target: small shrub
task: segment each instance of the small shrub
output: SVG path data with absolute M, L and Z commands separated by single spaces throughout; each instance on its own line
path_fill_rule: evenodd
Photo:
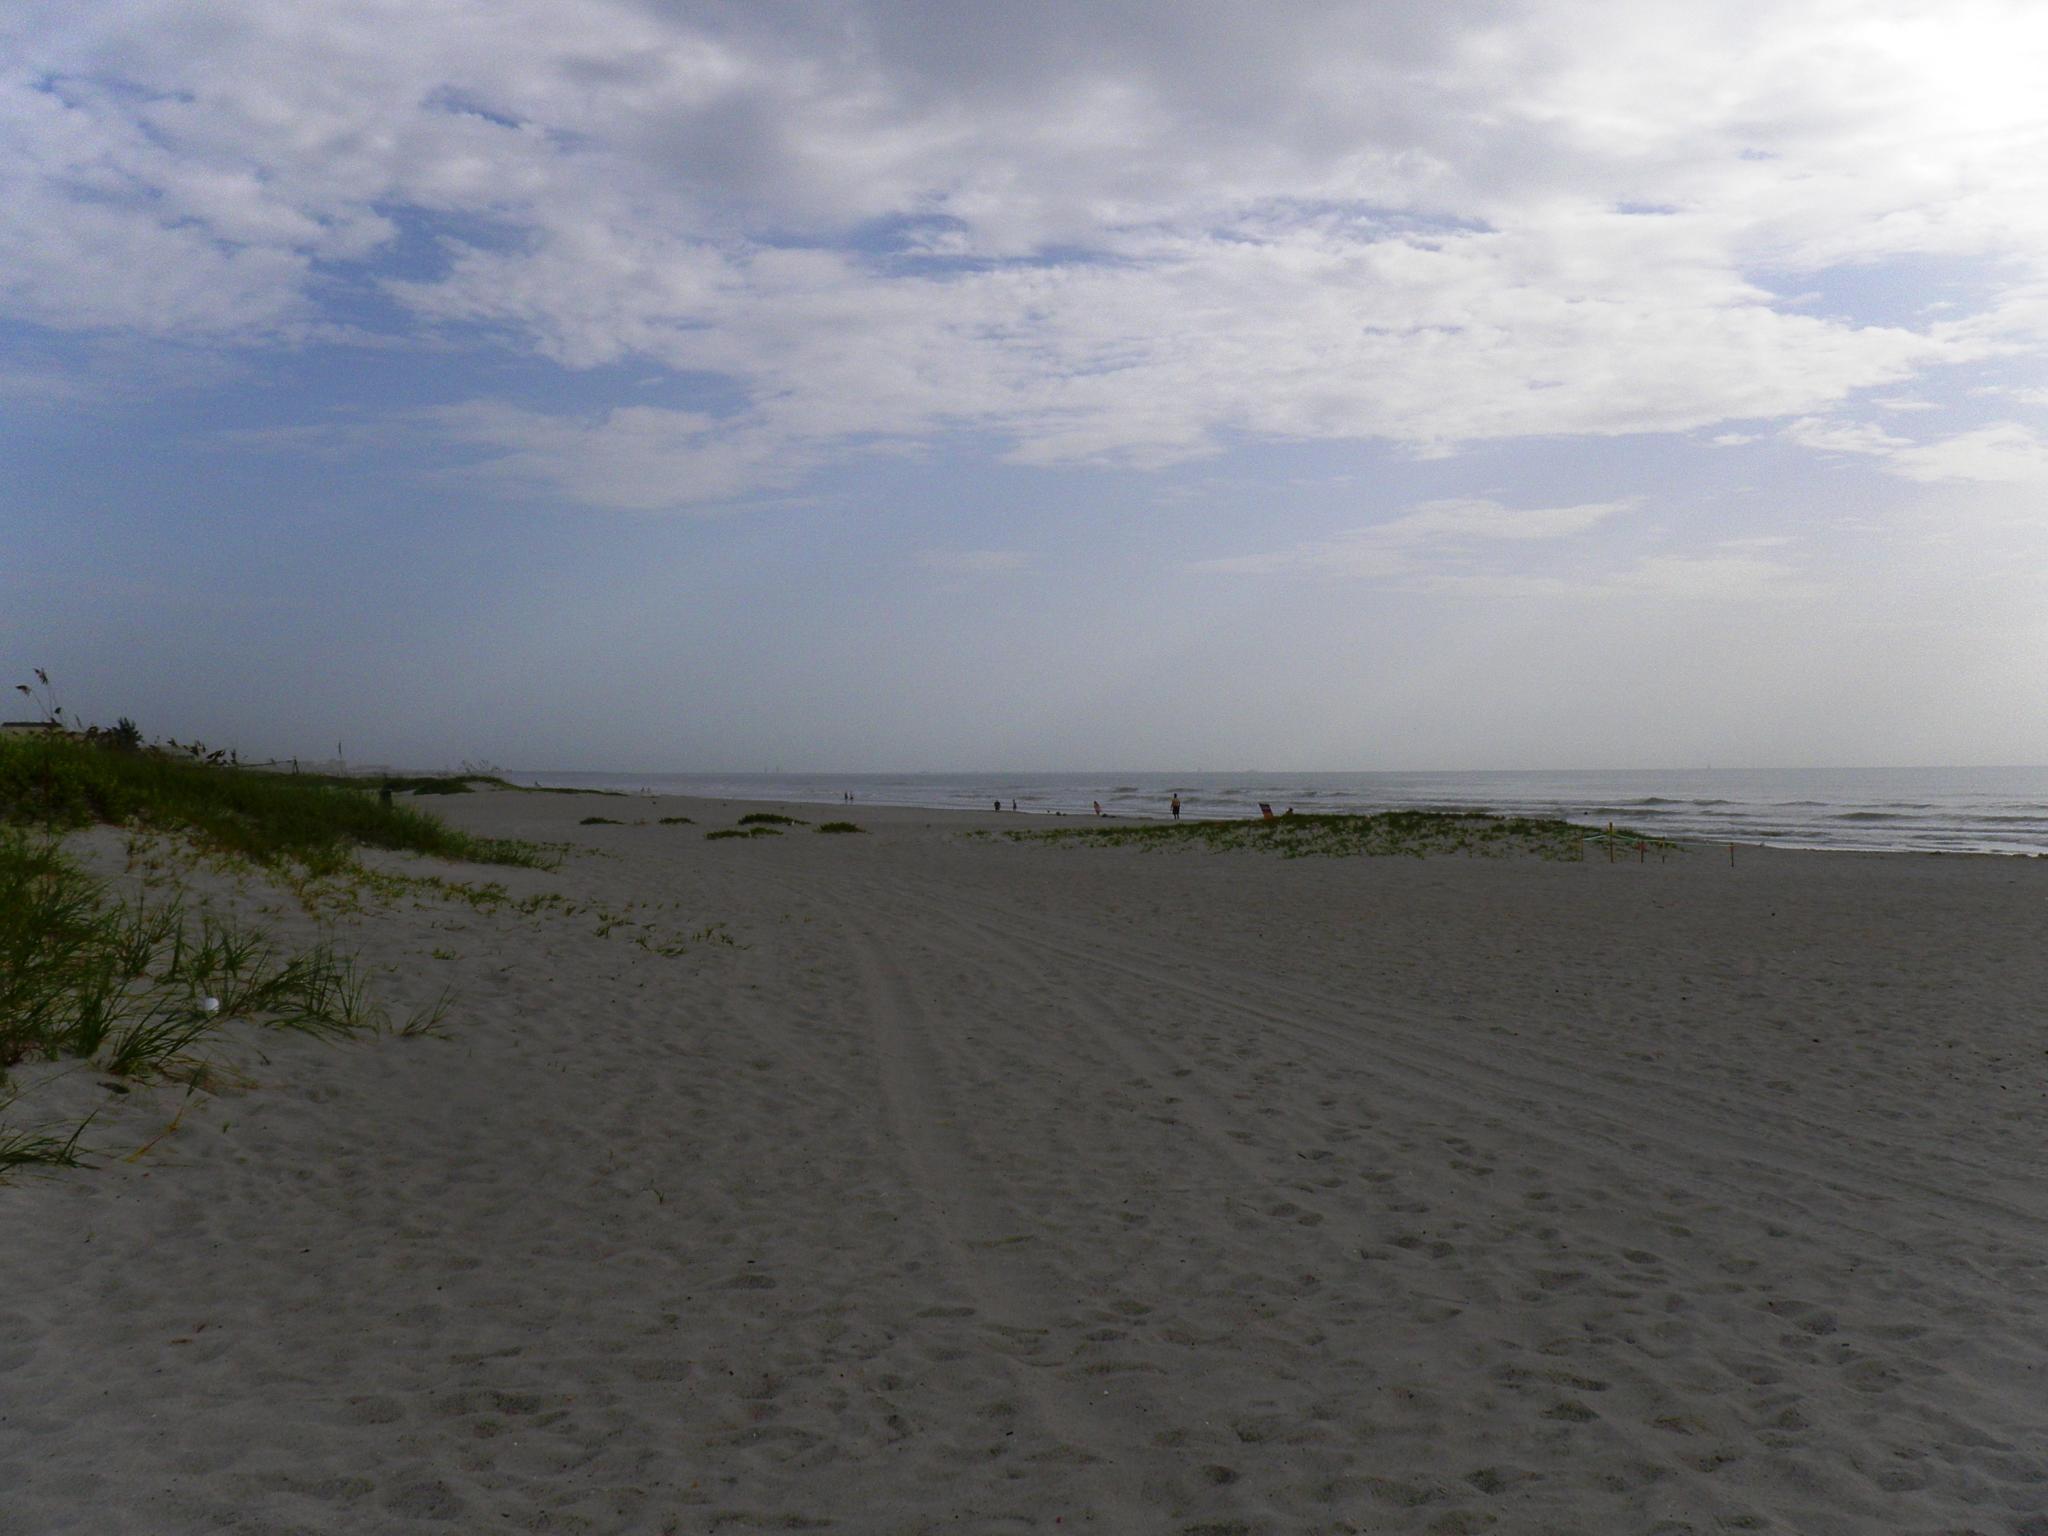
M 815 830 L 821 833 L 856 834 L 863 833 L 864 829 L 853 823 L 844 821 L 834 821 L 819 825 Z
M 743 826 L 755 825 L 766 826 L 809 825 L 800 819 L 774 813 L 751 813 L 740 818 L 738 825 Z

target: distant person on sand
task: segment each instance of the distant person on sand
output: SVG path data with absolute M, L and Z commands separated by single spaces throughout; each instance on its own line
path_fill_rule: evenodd
M 1000 799 L 993 801 L 993 807 L 996 812 L 1001 812 L 1002 806 Z
M 1104 814 L 1099 800 L 1093 802 L 1093 807 L 1094 813 L 1098 818 Z
M 1174 819 L 1179 819 L 1181 812 L 1181 802 L 1177 792 L 1173 794 L 1171 802 L 1171 813 Z

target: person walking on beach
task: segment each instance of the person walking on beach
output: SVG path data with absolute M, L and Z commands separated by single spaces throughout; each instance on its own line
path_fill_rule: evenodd
M 1171 813 L 1174 819 L 1179 819 L 1181 814 L 1181 801 L 1176 791 L 1171 798 Z
M 1095 816 L 1100 817 L 1104 814 L 1099 800 L 1093 802 L 1093 807 Z

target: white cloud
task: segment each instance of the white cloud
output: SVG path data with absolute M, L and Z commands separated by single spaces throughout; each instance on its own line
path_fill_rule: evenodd
M 2048 438 L 2017 422 L 1998 422 L 1923 444 L 1888 433 L 1872 425 L 1811 418 L 1795 422 L 1785 431 L 1788 438 L 1805 446 L 1830 451 L 1877 456 L 1888 473 L 1915 481 L 2021 485 L 2048 484 Z
M 30 8 L 1 23 L 0 311 L 52 327 L 265 345 L 329 335 L 353 321 L 336 296 L 377 286 L 419 326 L 466 339 L 475 327 L 576 370 L 629 359 L 722 377 L 747 405 L 714 421 L 681 412 L 571 418 L 471 405 L 446 418 L 463 440 L 558 493 L 619 507 L 663 508 L 784 484 L 849 446 L 969 426 L 1006 440 L 1018 461 L 1160 464 L 1204 453 L 1235 433 L 1273 440 L 1386 439 L 1431 454 L 1484 438 L 1695 431 L 1732 421 L 1819 417 L 1860 389 L 1922 387 L 1937 367 L 2048 344 L 2048 127 L 2035 98 L 2048 62 L 2048 15 L 2020 0 L 1814 0 L 1604 7 L 1597 28 L 1569 0 L 1492 0 L 1470 7 L 1045 4 L 1029 8 L 853 3 L 818 9 L 708 6 L 673 13 L 627 0 L 431 0 L 322 9 L 284 0 L 221 0 L 206 7 Z M 1885 326 L 1772 300 L 1767 283 L 1910 257 L 1954 260 L 1981 277 L 1970 305 Z
M 1893 455 L 1892 472 L 1922 482 L 1958 481 L 1984 484 L 2048 486 L 2048 440 L 2024 425 L 2002 421 L 1929 444 L 1903 450 Z
M 758 422 L 728 423 L 695 412 L 649 407 L 621 407 L 593 419 L 544 414 L 485 400 L 423 412 L 421 417 L 457 443 L 490 451 L 483 470 L 509 483 L 540 488 L 570 502 L 617 510 L 657 512 L 728 500 L 754 490 L 788 486 L 799 481 L 811 466 L 798 449 Z
M 1784 430 L 1786 438 L 1801 446 L 1825 452 L 1887 456 L 1910 445 L 1909 439 L 1893 435 L 1874 425 L 1808 417 L 1794 421 Z
M 1690 549 L 1622 557 L 1610 543 L 1590 546 L 1578 537 L 1606 527 L 1637 504 L 1625 501 L 1518 511 L 1488 500 L 1429 502 L 1397 518 L 1336 539 L 1305 543 L 1272 552 L 1198 562 L 1190 570 L 1219 575 L 1308 577 L 1384 584 L 1453 597 L 1488 600 L 1645 601 L 1655 604 L 1783 602 L 1813 597 L 1825 590 L 1792 556 L 1793 540 L 1780 534 L 1724 539 Z

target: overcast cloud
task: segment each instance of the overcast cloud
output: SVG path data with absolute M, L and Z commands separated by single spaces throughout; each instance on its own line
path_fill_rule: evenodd
M 1320 653 L 1330 703 L 1381 717 L 1409 692 L 1387 661 L 1487 692 L 1532 685 L 1479 659 L 1487 635 L 1580 668 L 1611 646 L 1670 660 L 1673 684 L 1725 641 L 1724 676 L 1617 729 L 1564 707 L 1493 742 L 1446 718 L 1404 715 L 1403 762 L 1687 761 L 1875 761 L 2048 759 L 2048 727 L 2011 716 L 2018 685 L 2048 662 L 2038 601 L 2048 480 L 2048 13 L 2024 0 L 1397 4 L 679 4 L 614 0 L 66 2 L 0 15 L 0 444 L 17 470 L 0 514 L 21 524 L 0 638 L 16 667 L 57 664 L 128 713 L 127 670 L 173 713 L 275 743 L 340 716 L 394 753 L 656 766 L 1055 764 L 1380 766 L 1386 733 L 1293 735 L 1264 678 L 1282 658 Z M 454 722 L 369 648 L 352 680 L 310 683 L 291 621 L 217 611 L 245 587 L 193 549 L 274 547 L 280 611 L 334 610 L 402 547 L 422 570 L 491 566 L 493 594 L 450 583 L 379 622 L 459 647 L 489 699 Z M 89 596 L 133 561 L 158 626 L 181 625 L 191 676 L 262 649 L 239 705 L 130 654 Z M 1109 680 L 1197 672 L 1223 717 L 1194 723 L 1170 688 L 1138 705 Z M 786 611 L 776 640 L 739 643 L 766 604 Z M 1012 689 L 1000 724 L 969 702 L 978 684 Z M 815 690 L 797 655 L 859 669 Z M 1781 658 L 1740 687 L 1760 634 Z M 1742 603 L 1741 637 L 1696 611 Z M 179 609 L 197 588 L 218 597 L 205 623 Z M 706 726 L 685 739 L 651 722 L 687 714 Z

